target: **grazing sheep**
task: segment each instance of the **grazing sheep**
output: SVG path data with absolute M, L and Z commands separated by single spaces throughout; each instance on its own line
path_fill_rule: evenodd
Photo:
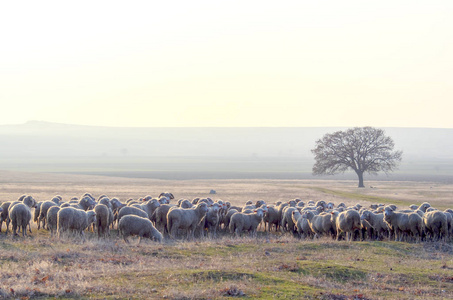
M 46 225 L 47 213 L 49 208 L 53 206 L 57 206 L 58 205 L 54 203 L 56 202 L 50 201 L 43 201 L 40 207 L 40 214 L 38 220 L 38 229 L 40 229 L 40 224 L 42 221 L 42 225 L 44 229 Z
M 208 211 L 208 205 L 205 203 L 198 203 L 195 207 L 187 209 L 178 208 L 174 207 L 175 208 L 170 209 L 167 215 L 167 229 L 169 233 L 172 238 L 176 238 L 176 234 L 179 229 L 185 230 L 187 234 L 187 238 L 194 238 L 194 234 L 195 230 L 199 224 L 202 219 Z
M 388 225 L 391 231 L 395 238 L 395 241 L 402 241 L 403 235 L 411 234 L 419 242 L 423 234 L 423 221 L 419 214 L 415 213 L 401 213 L 393 211 L 391 208 L 387 207 L 384 211 L 384 220 Z
M 96 225 L 98 233 L 98 239 L 100 239 L 101 235 L 105 238 L 107 233 L 109 233 L 110 215 L 111 210 L 110 210 L 108 206 L 104 204 L 98 204 L 94 207 L 94 211 L 96 215 Z
M 117 222 L 119 223 L 119 222 L 123 216 L 128 215 L 135 215 L 146 218 L 149 218 L 148 214 L 143 210 L 136 207 L 130 206 L 125 206 L 119 210 L 117 218 Z
M 436 241 L 441 240 L 445 241 L 448 237 L 448 224 L 447 217 L 445 213 L 440 211 L 431 211 L 425 213 L 423 219 L 424 224 L 426 233 L 430 235 L 432 239 Z
M 119 231 L 123 237 L 124 241 L 129 244 L 128 237 L 134 235 L 140 236 L 139 237 L 138 245 L 140 243 L 142 238 L 147 238 L 156 240 L 160 243 L 162 242 L 163 238 L 162 234 L 154 227 L 152 223 L 149 219 L 133 215 L 126 215 L 120 220 L 118 225 Z
M 11 219 L 12 225 L 13 234 L 14 236 L 18 235 L 16 231 L 18 227 L 22 230 L 22 234 L 24 238 L 25 237 L 26 231 L 26 229 L 30 222 L 32 217 L 30 207 L 23 203 L 18 203 L 11 208 L 9 214 L 9 218 Z
M 371 225 L 372 229 L 371 233 L 369 237 L 371 240 L 381 239 L 385 237 L 388 237 L 389 232 L 389 228 L 387 223 L 384 220 L 384 215 L 382 214 L 376 214 L 370 211 L 366 210 L 362 212 L 361 219 L 361 220 L 365 220 Z
M 52 238 L 57 231 L 58 219 L 58 213 L 60 209 L 60 207 L 58 206 L 53 206 L 48 209 L 46 217 L 47 227 L 50 231 Z
M 63 233 L 68 230 L 75 231 L 77 233 L 85 240 L 84 230 L 89 227 L 91 223 L 95 222 L 96 216 L 94 211 L 86 211 L 79 209 L 71 207 L 66 207 L 59 210 L 57 216 L 57 225 L 58 237 L 61 238 Z
M 346 238 L 348 242 L 352 240 L 354 232 L 361 229 L 361 225 L 360 216 L 359 212 L 355 210 L 346 210 L 348 211 L 341 212 L 335 211 L 331 212 L 331 221 L 333 225 L 336 230 L 336 240 L 338 241 L 342 232 L 346 233 Z
M 230 232 L 238 236 L 244 231 L 248 231 L 252 236 L 256 236 L 257 227 L 261 222 L 264 216 L 264 212 L 262 208 L 257 208 L 254 212 L 249 214 L 238 212 L 232 215 L 229 226 Z

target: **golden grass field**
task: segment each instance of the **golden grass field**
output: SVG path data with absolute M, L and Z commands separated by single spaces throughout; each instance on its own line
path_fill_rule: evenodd
M 5 236 L 4 225 L 0 237 L 0 298 L 35 299 L 57 298 L 132 299 L 294 299 L 302 298 L 313 299 L 453 299 L 453 243 L 407 243 L 383 241 L 338 242 L 325 238 L 317 240 L 300 240 L 287 234 L 276 233 L 270 235 L 260 232 L 257 238 L 234 238 L 225 233 L 218 239 L 207 239 L 192 241 L 164 241 L 163 245 L 148 241 L 137 245 L 134 238 L 131 244 L 126 244 L 113 232 L 108 240 L 98 240 L 94 234 L 88 232 L 88 241 L 82 243 L 79 237 L 60 240 L 50 237 L 49 233 L 33 224 L 33 233 L 26 238 Z M 89 192 L 96 197 L 103 194 L 123 200 L 150 195 L 155 196 L 165 191 L 172 192 L 176 198 L 210 197 L 216 200 L 221 199 L 240 206 L 248 200 L 264 200 L 268 203 L 296 198 L 304 200 L 322 200 L 348 204 L 393 203 L 402 208 L 428 201 L 432 206 L 444 209 L 453 206 L 453 185 L 432 182 L 386 181 L 366 182 L 367 188 L 358 190 L 355 181 L 301 180 L 183 180 L 179 181 L 54 174 L 26 173 L 1 171 L 0 176 L 0 202 L 14 200 L 23 194 L 32 195 L 37 201 L 48 200 L 55 195 L 61 195 L 65 200 Z M 216 190 L 217 194 L 209 195 L 211 189 Z

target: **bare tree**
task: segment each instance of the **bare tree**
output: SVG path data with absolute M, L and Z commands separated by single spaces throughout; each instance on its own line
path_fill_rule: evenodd
M 315 157 L 315 163 L 313 167 L 313 175 L 332 175 L 345 172 L 347 170 L 352 168 L 358 176 L 359 182 L 358 187 L 364 187 L 363 175 L 365 172 L 369 174 L 376 174 L 381 171 L 387 174 L 397 168 L 402 158 L 402 151 L 393 151 L 394 145 L 393 140 L 385 135 L 383 130 L 370 127 L 357 127 L 344 131 L 338 131 L 331 134 L 326 134 L 320 139 L 316 141 L 316 147 L 311 150 Z

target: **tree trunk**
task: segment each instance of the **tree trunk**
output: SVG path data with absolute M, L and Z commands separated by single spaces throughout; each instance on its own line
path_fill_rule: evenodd
M 359 188 L 363 188 L 365 187 L 364 184 L 363 175 L 363 171 L 358 171 L 355 173 L 357 173 L 359 180 L 358 188 L 359 186 Z

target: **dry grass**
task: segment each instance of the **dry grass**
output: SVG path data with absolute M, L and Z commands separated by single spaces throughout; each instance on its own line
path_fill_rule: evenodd
M 453 298 L 453 244 L 432 243 L 414 244 L 391 242 L 335 242 L 328 239 L 313 241 L 302 241 L 286 235 L 275 234 L 268 236 L 260 232 L 258 238 L 235 238 L 225 235 L 217 240 L 201 240 L 193 242 L 167 241 L 163 244 L 148 243 L 127 245 L 116 237 L 115 230 L 110 239 L 98 241 L 92 233 L 86 243 L 76 239 L 53 240 L 46 230 L 38 230 L 33 225 L 33 234 L 23 239 L 0 234 L 0 296 L 22 299 L 37 298 L 69 298 L 120 299 L 124 298 L 189 299 L 226 299 L 231 297 L 249 299 L 289 298 L 344 299 L 376 299 Z M 207 197 L 210 189 L 218 191 L 212 198 L 226 200 L 236 204 L 262 199 L 271 202 L 295 198 L 354 203 L 358 201 L 365 205 L 375 201 L 394 201 L 404 206 L 425 201 L 440 207 L 453 207 L 453 186 L 444 184 L 405 182 L 382 182 L 370 183 L 377 188 L 357 189 L 353 181 L 255 180 L 207 180 L 173 181 L 37 174 L 0 173 L 0 196 L 2 201 L 13 200 L 25 193 L 33 195 L 37 200 L 46 200 L 59 193 L 66 199 L 89 191 L 96 196 L 104 193 L 124 200 L 150 194 L 155 196 L 164 191 L 172 191 L 177 198 Z

